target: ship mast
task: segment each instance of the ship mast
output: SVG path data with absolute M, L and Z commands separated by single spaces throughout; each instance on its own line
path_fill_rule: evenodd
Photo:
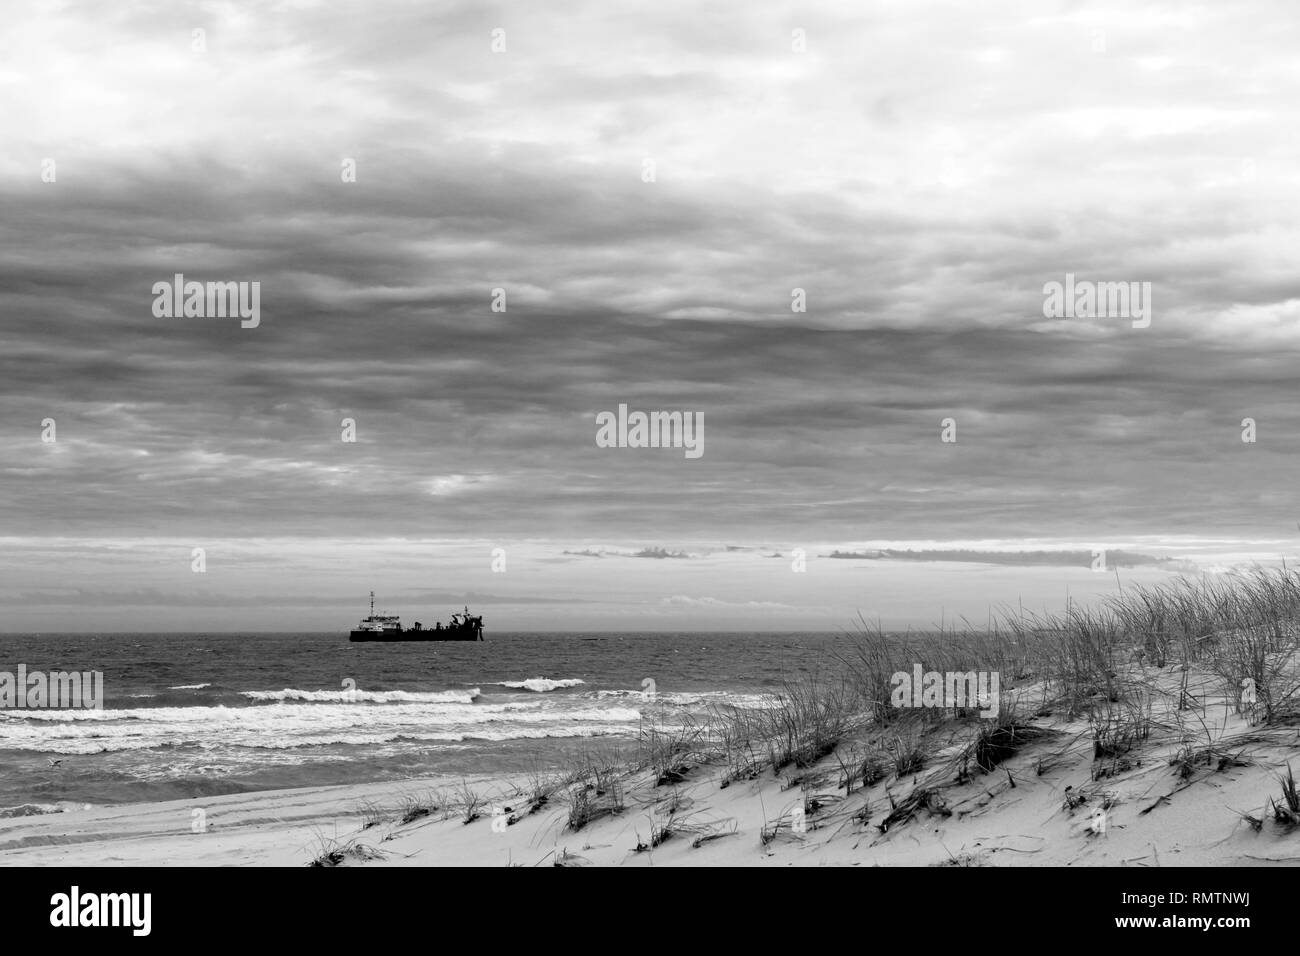
M 374 593 L 372 590 L 370 593 L 370 609 L 371 617 L 375 616 L 374 615 Z

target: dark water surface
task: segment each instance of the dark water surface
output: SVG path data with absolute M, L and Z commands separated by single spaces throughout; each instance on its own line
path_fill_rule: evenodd
M 746 633 L 548 634 L 492 633 L 485 642 L 429 644 L 352 644 L 338 634 L 276 634 L 0 635 L 0 672 L 101 671 L 105 699 L 101 710 L 0 709 L 0 815 L 47 810 L 73 804 L 100 804 L 435 775 L 514 773 L 555 764 L 583 747 L 619 748 L 632 755 L 642 719 L 675 720 L 719 706 L 753 706 L 786 682 L 811 673 L 838 672 L 835 656 L 852 646 L 846 635 Z

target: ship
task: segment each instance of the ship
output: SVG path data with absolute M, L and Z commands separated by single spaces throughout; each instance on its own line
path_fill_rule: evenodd
M 452 614 L 446 626 L 439 622 L 432 628 L 426 628 L 418 621 L 409 629 L 403 629 L 398 615 L 376 615 L 374 608 L 375 595 L 370 591 L 370 615 L 362 620 L 350 633 L 350 642 L 454 641 L 483 641 L 482 616 L 471 615 L 468 608 Z

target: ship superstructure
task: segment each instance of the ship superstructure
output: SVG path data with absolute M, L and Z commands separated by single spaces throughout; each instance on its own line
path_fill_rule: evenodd
M 464 612 L 453 613 L 445 627 L 439 621 L 434 628 L 425 628 L 419 621 L 410 629 L 402 628 L 399 615 L 375 614 L 375 594 L 370 591 L 370 615 L 360 621 L 350 634 L 350 641 L 357 642 L 380 641 L 481 641 L 483 628 L 482 617 L 471 615 L 466 607 Z

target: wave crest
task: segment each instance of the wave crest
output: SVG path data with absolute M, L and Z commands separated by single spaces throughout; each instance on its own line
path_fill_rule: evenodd
M 537 677 L 519 681 L 502 681 L 497 685 L 515 689 L 525 689 L 539 693 L 544 692 L 584 685 L 585 681 L 578 679 L 567 679 L 555 680 L 542 677 Z
M 478 687 L 465 691 L 421 692 L 344 690 L 314 691 L 287 688 L 279 691 L 245 691 L 240 694 L 250 700 L 263 701 L 300 701 L 322 703 L 451 703 L 470 704 L 481 694 Z

